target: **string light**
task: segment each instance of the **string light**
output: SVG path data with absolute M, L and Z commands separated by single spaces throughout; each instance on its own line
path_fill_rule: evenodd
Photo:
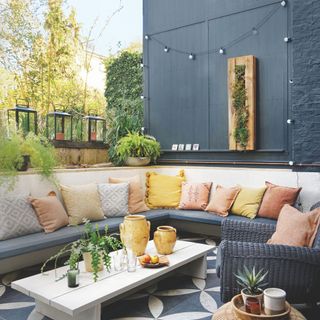
M 148 98 L 143 95 L 140 96 L 141 100 L 144 100 Z
M 151 40 L 157 43 L 161 46 L 163 51 L 167 53 L 172 52 L 183 55 L 188 55 L 189 60 L 195 60 L 196 56 L 200 56 L 204 55 L 215 54 L 217 53 L 222 55 L 225 54 L 228 49 L 232 47 L 251 36 L 258 34 L 260 29 L 270 20 L 281 7 L 285 7 L 287 5 L 287 1 L 284 0 L 280 2 L 281 6 L 276 6 L 271 10 L 266 15 L 263 19 L 250 29 L 238 37 L 227 43 L 223 45 L 223 47 L 213 49 L 206 51 L 197 52 L 193 53 L 169 46 L 165 43 L 155 37 L 146 34 L 144 37 L 147 40 Z M 291 38 L 285 36 L 284 41 L 286 42 L 290 42 Z
M 293 124 L 294 122 L 294 120 L 292 119 L 287 119 L 287 124 Z
M 294 82 L 291 78 L 289 81 L 290 84 L 293 84 Z
M 289 163 L 289 166 L 293 166 L 294 165 L 294 161 L 289 161 L 288 165 Z

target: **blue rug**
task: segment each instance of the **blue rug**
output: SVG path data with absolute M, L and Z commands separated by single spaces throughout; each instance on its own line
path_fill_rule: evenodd
M 207 256 L 208 270 L 208 278 L 204 280 L 183 276 L 178 276 L 167 278 L 154 285 L 143 290 L 125 299 L 107 306 L 102 309 L 102 319 L 107 320 L 111 319 L 134 320 L 160 319 L 167 320 L 178 320 L 182 319 L 195 320 L 199 319 L 208 320 L 212 319 L 212 314 L 221 306 L 219 280 L 216 275 L 215 265 L 216 261 L 216 248 Z M 42 316 L 35 311 L 33 299 L 8 287 L 0 286 L 0 320 L 47 320 L 48 318 Z M 215 245 L 214 241 L 210 239 L 198 238 L 193 238 L 189 240 Z

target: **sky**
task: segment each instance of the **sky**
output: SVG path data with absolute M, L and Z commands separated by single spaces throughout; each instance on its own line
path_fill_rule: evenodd
M 106 56 L 119 50 L 119 43 L 121 43 L 121 48 L 124 48 L 128 46 L 133 42 L 142 42 L 142 0 L 68 0 L 66 10 L 70 10 L 71 6 L 75 8 L 77 15 L 77 19 L 81 26 L 81 34 L 87 37 L 93 25 L 92 34 L 90 38 L 93 39 L 92 44 L 96 53 Z M 106 27 L 105 26 L 107 21 L 109 21 Z M 118 11 L 121 6 L 122 10 Z

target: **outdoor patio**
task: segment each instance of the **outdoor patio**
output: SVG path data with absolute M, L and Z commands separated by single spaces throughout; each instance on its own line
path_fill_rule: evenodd
M 0 7 L 0 320 L 147 320 L 197 320 L 320 319 L 320 59 L 320 0 L 119 0 L 110 2 L 66 0 L 2 0 Z

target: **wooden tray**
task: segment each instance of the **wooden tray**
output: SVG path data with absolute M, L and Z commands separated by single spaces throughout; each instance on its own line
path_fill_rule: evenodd
M 144 256 L 142 256 L 138 258 L 139 262 L 140 263 L 142 267 L 147 268 L 159 268 L 170 265 L 169 264 L 169 261 L 167 257 L 165 256 L 163 256 L 159 257 L 159 263 L 156 264 L 146 263 L 143 262 Z
M 280 314 L 274 315 L 266 315 L 262 309 L 262 315 L 258 315 L 247 313 L 245 310 L 243 300 L 241 294 L 234 296 L 231 302 L 233 310 L 236 315 L 238 319 L 245 320 L 258 320 L 262 319 L 267 320 L 282 320 L 289 319 L 290 315 L 291 308 L 290 304 L 286 301 L 286 311 Z

